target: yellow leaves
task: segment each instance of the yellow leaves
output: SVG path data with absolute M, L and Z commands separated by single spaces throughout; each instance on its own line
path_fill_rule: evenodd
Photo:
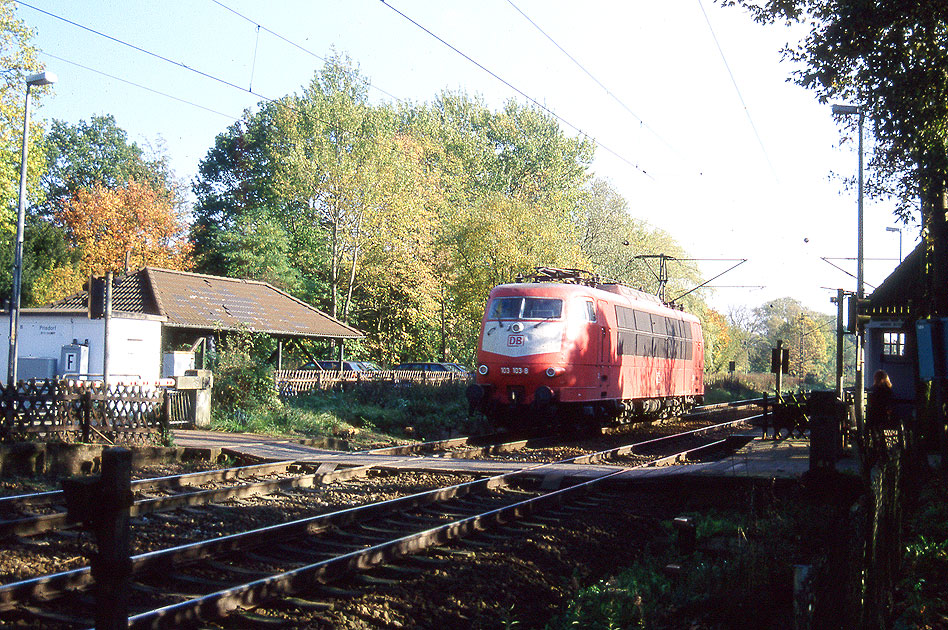
M 123 270 L 125 266 L 126 255 L 130 255 L 130 266 L 154 266 L 175 269 L 188 269 L 191 265 L 190 257 L 192 246 L 186 239 L 186 224 L 177 214 L 167 197 L 151 186 L 133 181 L 126 186 L 110 189 L 98 184 L 89 189 L 81 189 L 70 202 L 58 211 L 57 219 L 66 229 L 74 245 L 81 250 L 80 272 L 84 275 Z
M 81 291 L 86 277 L 78 270 L 70 266 L 61 266 L 47 270 L 33 285 L 32 291 L 34 306 L 46 304 L 75 294 Z

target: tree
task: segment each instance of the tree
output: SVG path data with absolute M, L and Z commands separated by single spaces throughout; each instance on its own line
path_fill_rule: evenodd
M 11 231 L 15 228 L 15 211 L 18 195 L 25 99 L 24 94 L 26 75 L 40 71 L 42 67 L 36 58 L 37 51 L 31 42 L 34 32 L 14 17 L 14 3 L 10 0 L 0 0 L 0 213 L 0 230 Z M 29 161 L 27 172 L 30 197 L 35 199 L 39 174 L 44 160 L 41 141 L 42 135 L 40 125 L 31 123 Z M 36 105 L 41 102 L 45 89 L 31 90 L 31 97 Z
M 826 344 L 824 335 L 819 324 L 802 312 L 799 316 L 783 323 L 777 331 L 778 337 L 784 341 L 784 345 L 789 351 L 789 374 L 793 376 L 804 377 L 811 375 L 821 378 L 825 377 Z
M 295 235 L 311 248 L 328 247 L 327 257 L 320 259 L 327 263 L 330 311 L 335 318 L 339 314 L 345 321 L 365 235 L 362 226 L 367 215 L 377 209 L 382 192 L 376 185 L 376 175 L 390 155 L 392 136 L 385 133 L 385 111 L 369 106 L 367 100 L 368 83 L 348 57 L 333 56 L 300 96 L 283 98 L 274 114 L 275 126 L 271 133 L 271 150 L 280 157 L 274 161 L 274 178 L 276 191 L 290 202 L 286 208 L 292 215 Z
M 131 181 L 125 186 L 113 189 L 97 184 L 90 189 L 80 189 L 72 200 L 57 213 L 57 219 L 65 229 L 72 243 L 81 253 L 80 271 L 86 276 L 125 269 L 127 258 L 131 267 L 137 264 L 157 266 L 174 269 L 186 269 L 190 267 L 190 245 L 186 239 L 186 225 L 169 200 L 153 187 L 147 184 Z
M 945 316 L 948 311 L 948 225 L 945 214 L 948 209 L 948 68 L 948 47 L 944 46 L 948 23 L 948 5 L 940 1 L 879 3 L 862 0 L 724 0 L 725 5 L 738 3 L 750 9 L 756 19 L 762 22 L 786 21 L 806 24 L 809 30 L 804 40 L 787 49 L 787 56 L 800 65 L 794 76 L 799 84 L 815 91 L 821 103 L 835 98 L 856 103 L 869 122 L 876 140 L 876 153 L 871 163 L 877 180 L 868 190 L 896 196 L 900 203 L 896 213 L 907 219 L 921 197 L 922 225 L 928 257 L 928 313 Z
M 136 143 L 128 141 L 126 132 L 117 125 L 113 115 L 92 116 L 89 122 L 80 121 L 75 126 L 55 119 L 44 143 L 47 167 L 41 181 L 45 194 L 45 202 L 37 207 L 38 214 L 47 217 L 53 216 L 58 208 L 67 203 L 82 189 L 88 190 L 97 184 L 106 188 L 119 188 L 134 180 L 148 185 L 168 197 L 173 202 L 177 201 L 177 185 L 164 157 L 148 158 Z
M 253 252 L 268 254 L 265 249 L 253 247 L 241 253 L 239 262 L 227 255 L 231 248 L 240 245 L 240 239 L 227 234 L 233 230 L 240 232 L 243 228 L 268 217 L 282 226 L 279 218 L 285 205 L 273 191 L 273 161 L 267 151 L 267 131 L 272 125 L 272 114 L 276 106 L 268 103 L 257 113 L 244 112 L 243 117 L 215 138 L 215 143 L 201 162 L 192 188 L 196 198 L 192 213 L 193 220 L 189 238 L 193 244 L 196 269 L 204 273 L 261 280 L 253 275 L 246 275 L 254 269 L 273 269 L 267 262 L 251 263 L 249 259 Z M 294 278 L 285 278 L 276 283 L 282 286 L 293 286 Z M 231 266 L 236 261 L 238 268 Z

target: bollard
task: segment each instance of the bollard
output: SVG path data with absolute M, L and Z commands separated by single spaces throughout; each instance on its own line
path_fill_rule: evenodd
M 128 629 L 129 582 L 131 574 L 129 512 L 133 500 L 130 486 L 131 468 L 131 451 L 124 448 L 110 448 L 103 451 L 102 474 L 97 477 L 84 477 L 64 480 L 63 487 L 70 520 L 82 522 L 84 528 L 92 530 L 95 535 L 98 550 L 91 560 L 91 570 L 94 581 L 95 607 L 95 630 Z

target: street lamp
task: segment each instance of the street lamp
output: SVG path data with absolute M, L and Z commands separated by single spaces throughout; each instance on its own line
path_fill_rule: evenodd
M 55 74 L 46 71 L 27 76 L 20 176 L 15 250 L 13 272 L 13 290 L 10 313 L 9 355 L 8 364 L 8 385 L 12 387 L 16 384 L 17 374 L 18 332 L 18 324 L 21 296 L 22 267 L 25 215 L 26 189 L 26 179 L 28 152 L 28 141 L 30 110 L 30 100 L 31 87 L 48 85 L 56 82 L 57 78 Z
M 864 113 L 860 106 L 833 104 L 832 109 L 833 115 L 858 115 L 858 190 L 857 233 L 857 289 L 855 298 L 857 302 L 864 297 L 864 250 L 863 227 L 864 220 L 863 199 L 864 178 L 863 173 L 863 135 Z M 856 335 L 856 362 L 855 366 L 856 406 L 856 412 L 857 422 L 861 425 L 864 419 L 864 408 L 865 386 L 863 373 L 864 369 L 864 332 L 857 326 Z
M 899 261 L 901 265 L 902 259 L 902 232 L 901 228 L 895 227 L 890 227 L 885 228 L 887 232 L 897 232 L 899 235 Z

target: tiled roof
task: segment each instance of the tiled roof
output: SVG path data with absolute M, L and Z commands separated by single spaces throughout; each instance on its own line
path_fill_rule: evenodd
M 360 331 L 337 320 L 302 301 L 264 282 L 220 277 L 149 267 L 121 277 L 113 285 L 113 311 L 166 316 L 165 326 L 206 330 L 247 330 L 279 335 L 328 338 L 359 338 L 365 336 Z M 68 310 L 87 308 L 87 291 L 51 304 L 48 308 Z

